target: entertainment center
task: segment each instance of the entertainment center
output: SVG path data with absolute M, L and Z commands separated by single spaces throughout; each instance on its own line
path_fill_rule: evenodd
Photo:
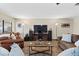
M 52 30 L 48 30 L 47 27 L 47 25 L 34 25 L 34 30 L 35 31 L 29 30 L 29 38 L 33 41 L 39 40 L 40 41 L 52 41 Z

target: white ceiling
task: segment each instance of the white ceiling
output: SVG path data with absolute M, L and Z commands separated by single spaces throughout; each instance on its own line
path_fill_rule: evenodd
M 0 3 L 0 10 L 4 11 L 5 12 L 9 15 L 18 18 L 16 17 L 21 18 L 55 18 L 60 17 L 58 18 L 65 17 L 70 17 L 79 16 L 79 6 L 75 6 L 74 4 L 76 3 L 63 3 L 57 6 L 55 3 Z

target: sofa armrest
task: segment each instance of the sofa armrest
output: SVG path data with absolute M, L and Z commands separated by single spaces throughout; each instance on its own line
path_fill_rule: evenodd
M 70 48 L 75 47 L 74 43 L 67 42 L 63 41 L 59 41 L 58 46 L 62 49 L 60 50 L 64 50 Z

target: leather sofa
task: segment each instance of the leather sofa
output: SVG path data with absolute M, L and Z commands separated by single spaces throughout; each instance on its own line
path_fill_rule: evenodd
M 67 42 L 65 41 L 59 40 L 58 46 L 63 50 L 70 48 L 75 47 L 74 43 L 79 40 L 79 35 L 76 34 L 72 34 L 71 42 Z M 61 37 L 61 39 L 62 39 L 62 38 Z
M 16 40 L 12 40 L 12 38 L 8 37 L 0 37 L 0 46 L 5 48 L 10 51 L 11 48 L 10 47 L 13 43 L 17 43 L 21 48 L 24 48 L 24 40 L 22 38 L 18 37 L 16 37 Z

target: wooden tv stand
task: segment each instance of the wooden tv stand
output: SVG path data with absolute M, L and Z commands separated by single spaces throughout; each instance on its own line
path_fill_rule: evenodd
M 29 34 L 31 40 L 36 41 L 36 40 L 43 41 L 52 41 L 52 31 L 48 31 L 45 33 L 34 33 L 34 31 L 30 31 Z

